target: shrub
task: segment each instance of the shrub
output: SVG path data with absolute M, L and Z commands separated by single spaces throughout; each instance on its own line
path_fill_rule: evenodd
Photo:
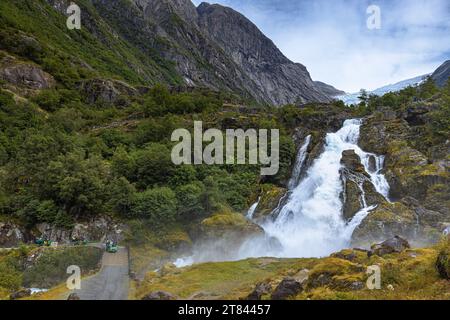
M 180 186 L 175 189 L 176 196 L 179 204 L 179 213 L 183 215 L 189 215 L 189 216 L 202 214 L 205 210 L 202 204 L 202 196 L 205 191 L 204 185 L 200 181 Z
M 66 280 L 68 276 L 67 271 L 67 267 L 74 265 L 80 266 L 83 276 L 97 269 L 103 253 L 101 249 L 90 247 L 71 247 L 67 248 L 56 249 L 50 248 L 44 248 L 42 253 L 31 267 L 26 269 L 23 275 L 23 284 L 25 287 L 50 288 Z
M 149 189 L 143 192 L 135 194 L 135 197 L 132 208 L 132 215 L 135 217 L 140 217 L 149 219 L 152 222 L 157 225 L 166 223 L 175 220 L 177 215 L 177 199 L 174 192 L 168 188 L 164 187 L 160 188 Z

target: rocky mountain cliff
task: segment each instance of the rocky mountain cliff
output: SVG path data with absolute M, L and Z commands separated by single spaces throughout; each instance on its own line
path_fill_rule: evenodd
M 312 80 L 305 66 L 294 63 L 285 57 L 272 41 L 265 36 L 255 25 L 246 18 L 232 9 L 217 5 L 211 5 L 203 2 L 197 9 L 199 16 L 199 26 L 227 55 L 232 57 L 234 63 L 238 65 L 257 87 L 257 96 L 276 105 L 297 102 L 320 101 L 328 101 L 327 96 L 318 89 Z
M 135 60 L 120 54 L 120 58 L 127 58 L 128 67 L 142 78 L 141 84 L 145 85 L 162 82 L 177 86 L 192 87 L 204 87 L 236 93 L 241 97 L 261 103 L 276 105 L 293 103 L 326 102 L 330 100 L 329 96 L 320 90 L 312 80 L 305 66 L 290 61 L 281 52 L 251 21 L 232 9 L 217 5 L 201 4 L 197 9 L 190 0 L 135 0 L 127 2 L 116 0 L 90 0 L 79 4 L 83 14 L 82 24 L 98 41 L 111 48 L 112 42 L 125 41 Z M 64 0 L 44 0 L 63 14 L 70 1 Z
M 450 77 L 450 60 L 446 60 L 432 75 L 432 78 L 439 87 L 443 87 Z
M 327 84 L 320 81 L 314 81 L 315 84 L 318 89 L 325 94 L 331 97 L 335 97 L 340 95 L 344 95 L 347 93 L 332 86 Z

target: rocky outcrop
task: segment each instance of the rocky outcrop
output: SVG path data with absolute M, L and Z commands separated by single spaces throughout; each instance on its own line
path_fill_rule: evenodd
M 382 242 L 382 243 L 372 245 L 371 248 L 372 249 L 368 252 L 368 256 L 376 255 L 381 256 L 388 254 L 395 253 L 399 253 L 411 247 L 410 246 L 408 242 L 408 241 L 398 236 L 394 236 L 393 238 L 387 240 Z
M 27 234 L 22 227 L 10 222 L 0 222 L 0 248 L 3 247 L 9 248 L 10 247 L 16 247 L 23 243 L 27 242 L 28 238 Z
M 448 196 L 450 192 L 450 165 L 446 157 L 448 153 L 448 146 L 444 144 L 435 144 L 431 147 L 426 143 L 427 139 L 426 125 L 430 122 L 430 114 L 436 106 L 428 103 L 417 103 L 407 107 L 402 111 L 396 111 L 386 108 L 381 108 L 366 120 L 361 128 L 360 146 L 367 151 L 385 155 L 384 168 L 386 178 L 390 186 L 390 200 L 394 203 L 383 203 L 366 217 L 361 224 L 355 231 L 353 237 L 356 243 L 364 243 L 363 239 L 366 238 L 365 245 L 398 235 L 410 239 L 411 243 L 420 245 L 432 243 L 438 241 L 450 220 L 450 200 Z
M 304 269 L 306 270 L 302 270 L 293 277 L 287 277 L 282 280 L 275 289 L 271 296 L 271 300 L 285 300 L 296 295 L 300 293 L 305 289 L 309 276 L 309 270 Z
M 311 271 L 307 284 L 307 288 L 310 289 L 320 287 L 327 287 L 346 291 L 349 290 L 361 290 L 364 286 L 363 282 L 365 269 L 362 265 L 345 260 L 336 258 L 327 258 L 315 266 Z
M 450 60 L 447 60 L 433 73 L 431 77 L 439 87 L 443 87 L 447 82 L 450 77 Z
M 272 286 L 271 284 L 266 282 L 261 282 L 263 283 L 258 283 L 255 287 L 255 289 L 247 296 L 246 300 L 261 300 L 264 295 L 269 295 L 272 290 Z
M 286 278 L 281 281 L 281 282 L 277 287 L 271 297 L 272 300 L 285 300 L 290 297 L 294 296 L 299 293 L 300 293 L 302 289 L 302 285 L 300 282 L 293 278 Z
M 268 217 L 276 208 L 282 208 L 282 202 L 286 195 L 287 189 L 272 185 L 263 185 L 262 191 L 258 205 L 255 210 L 253 217 L 254 221 L 261 221 Z
M 342 195 L 343 203 L 343 216 L 347 221 L 351 220 L 358 211 L 365 207 L 385 202 L 385 199 L 376 190 L 370 179 L 370 177 L 366 172 L 364 166 L 362 165 L 360 157 L 356 154 L 354 150 L 345 150 L 342 154 L 341 163 L 343 167 L 340 169 L 341 179 L 344 187 Z
M 304 65 L 294 63 L 285 57 L 272 42 L 263 35 L 253 23 L 232 9 L 217 5 L 201 4 L 197 9 L 190 0 L 134 0 L 126 3 L 119 1 L 94 0 L 93 3 L 100 15 L 107 21 L 112 20 L 116 23 L 112 26 L 113 30 L 148 55 L 158 54 L 167 62 L 163 67 L 172 63 L 185 87 L 201 86 L 213 89 L 230 91 L 263 103 L 279 105 L 298 102 L 329 101 L 329 97 L 317 89 Z
M 304 65 L 294 63 L 285 57 L 272 41 L 263 35 L 259 29 L 246 18 L 232 9 L 214 4 L 202 3 L 197 9 L 199 16 L 199 25 L 201 29 L 205 33 L 227 53 L 261 91 L 257 93 L 258 97 L 275 105 L 279 105 L 298 102 L 303 103 L 313 101 L 329 101 L 329 97 L 317 89 Z
M 63 243 L 70 243 L 73 239 L 80 240 L 86 240 L 92 242 L 103 242 L 107 239 L 112 239 L 119 242 L 124 238 L 124 231 L 127 227 L 118 223 L 107 217 L 99 217 L 90 221 L 77 223 L 72 229 L 62 229 L 46 223 L 42 223 L 35 225 L 38 232 L 37 236 L 44 237 L 52 241 Z
M 8 55 L 0 60 L 0 80 L 6 81 L 6 82 L 15 87 L 33 90 L 39 90 L 51 88 L 55 85 L 55 80 L 51 75 L 45 72 L 38 66 L 31 63 L 22 62 L 11 56 Z
M 262 228 L 256 224 L 249 221 L 241 214 L 229 212 L 219 212 L 201 222 L 198 234 L 195 238 L 198 240 L 228 239 L 238 243 L 251 236 L 260 236 L 265 234 Z
M 408 239 L 412 239 L 417 237 L 424 238 L 424 229 L 417 221 L 417 217 L 414 211 L 401 203 L 391 203 L 385 202 L 380 204 L 377 208 L 370 212 L 368 215 L 355 230 L 352 236 L 352 246 L 369 247 L 374 243 L 382 242 L 386 239 L 392 238 L 398 235 Z
M 330 97 L 335 97 L 341 95 L 345 95 L 346 93 L 345 91 L 339 90 L 332 86 L 322 82 L 318 81 L 314 81 L 315 84 L 318 89 L 323 93 Z
M 95 79 L 94 79 L 83 82 L 81 85 L 81 89 L 84 94 L 86 98 L 86 102 L 91 104 L 93 103 L 100 102 L 112 104 L 116 103 L 121 96 L 125 96 L 129 97 L 137 94 L 137 90 L 125 83 L 117 80 Z

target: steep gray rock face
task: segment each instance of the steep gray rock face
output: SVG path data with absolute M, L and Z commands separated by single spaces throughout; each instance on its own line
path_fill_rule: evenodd
M 217 43 L 250 78 L 259 88 L 259 92 L 254 92 L 258 98 L 276 105 L 298 102 L 302 103 L 314 101 L 329 101 L 329 97 L 316 88 L 305 66 L 293 62 L 286 58 L 270 39 L 265 36 L 255 25 L 242 15 L 232 9 L 218 5 L 211 5 L 203 2 L 197 9 L 199 16 L 199 26 L 213 40 Z
M 81 87 L 86 96 L 87 103 L 103 102 L 108 103 L 112 103 L 116 102 L 121 95 L 130 96 L 134 95 L 136 92 L 136 90 L 125 83 L 117 80 L 92 79 L 82 83 Z
M 24 231 L 19 226 L 9 222 L 0 222 L 0 248 L 5 247 L 15 247 L 22 243 L 26 242 L 26 236 Z
M 333 97 L 346 94 L 346 92 L 338 89 L 328 84 L 324 83 L 320 81 L 314 81 L 315 86 L 323 93 L 328 96 L 331 97 Z
M 14 58 L 9 55 L 0 60 L 0 79 L 5 81 L 13 85 L 18 87 L 32 89 L 37 90 L 46 89 L 50 88 L 54 86 L 55 82 L 52 76 L 42 70 L 40 67 L 30 63 L 21 62 Z
M 256 26 L 243 16 L 232 9 L 204 3 L 197 8 L 188 0 L 136 0 L 126 3 L 115 0 L 91 0 L 99 13 L 103 18 L 114 22 L 114 31 L 147 53 L 150 47 L 154 48 L 162 58 L 173 63 L 185 86 L 200 86 L 218 90 L 231 91 L 245 98 L 268 104 L 281 105 L 289 103 L 326 102 L 330 100 L 328 96 L 317 89 L 304 65 L 293 63 L 282 54 L 271 41 L 260 32 Z
M 443 87 L 446 83 L 450 77 L 450 60 L 447 60 L 433 73 L 431 77 L 439 87 Z
M 177 15 L 186 21 L 192 23 L 196 24 L 197 18 L 197 11 L 195 5 L 189 0 L 135 0 L 136 5 L 142 9 L 148 14 L 151 13 L 155 16 L 159 16 L 163 21 L 167 14 L 168 13 L 173 13 Z

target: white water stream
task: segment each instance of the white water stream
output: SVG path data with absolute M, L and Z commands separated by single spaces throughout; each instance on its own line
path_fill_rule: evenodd
M 354 150 L 359 156 L 377 191 L 387 198 L 389 186 L 382 172 L 384 157 L 364 152 L 357 144 L 360 132 L 361 120 L 352 119 L 346 121 L 341 129 L 335 133 L 327 134 L 323 153 L 311 164 L 302 180 L 298 182 L 306 157 L 306 151 L 310 142 L 310 137 L 307 138 L 298 153 L 289 187 L 293 188 L 289 191 L 288 198 L 275 220 L 268 221 L 261 225 L 268 237 L 251 239 L 244 243 L 236 255 L 236 260 L 251 257 L 271 256 L 276 257 L 315 257 L 326 256 L 347 247 L 350 243 L 352 233 L 361 222 L 376 206 L 367 206 L 363 193 L 362 203 L 363 207 L 348 223 L 342 218 L 342 201 L 340 196 L 343 190 L 340 174 L 342 153 L 345 150 Z M 191 258 L 177 260 L 177 265 L 182 266 L 196 261 Z M 257 207 L 257 202 L 249 210 L 247 217 L 251 218 Z M 280 243 L 277 247 L 272 244 L 274 238 Z

